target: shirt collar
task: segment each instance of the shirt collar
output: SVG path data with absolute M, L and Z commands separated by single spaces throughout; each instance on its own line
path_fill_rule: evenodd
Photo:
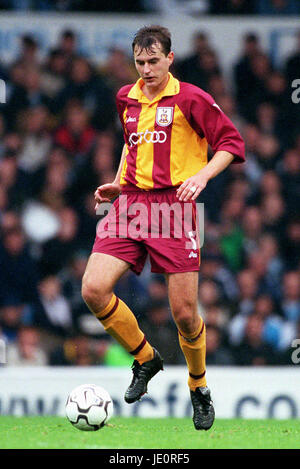
M 163 90 L 151 101 L 145 96 L 141 89 L 144 84 L 143 78 L 138 79 L 134 86 L 131 89 L 128 95 L 129 98 L 136 99 L 142 103 L 154 103 L 166 96 L 172 96 L 178 94 L 180 90 L 180 86 L 179 81 L 175 78 L 173 76 L 170 72 L 168 72 L 169 78 L 167 84 Z

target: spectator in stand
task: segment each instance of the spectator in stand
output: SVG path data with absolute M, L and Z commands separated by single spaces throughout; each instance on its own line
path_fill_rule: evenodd
M 48 359 L 47 355 L 41 346 L 40 334 L 38 329 L 32 326 L 28 327 L 22 326 L 18 331 L 17 338 L 16 342 L 8 345 L 7 352 L 7 366 L 44 366 L 48 364 Z
M 71 308 L 66 298 L 62 295 L 61 284 L 57 276 L 47 276 L 40 281 L 39 286 L 39 290 L 42 309 L 37 320 L 38 327 L 46 328 L 50 333 L 64 337 L 70 334 L 73 325 Z
M 246 204 L 248 204 L 251 193 L 251 185 L 250 185 L 248 180 L 243 173 L 240 175 L 232 179 L 232 181 L 227 185 L 227 189 L 226 194 L 230 194 L 232 198 L 241 199 Z
M 277 195 L 282 196 L 283 192 L 281 179 L 275 170 L 270 170 L 263 173 L 260 179 L 260 185 L 255 187 L 248 198 L 249 205 L 253 205 L 257 207 L 263 202 L 264 198 L 270 195 L 276 194 Z
M 299 272 L 295 271 L 290 271 L 283 275 L 282 289 L 281 308 L 283 315 L 285 319 L 290 321 L 295 322 L 299 321 L 300 317 L 300 279 Z
M 132 62 L 127 55 L 124 50 L 115 47 L 110 50 L 107 58 L 105 62 L 103 67 L 101 67 L 100 71 L 106 79 L 107 82 L 109 80 L 115 95 L 122 86 L 123 86 L 129 83 L 135 82 L 138 78 L 135 67 L 134 68 Z
M 229 323 L 230 319 L 230 311 L 226 309 L 222 303 L 219 304 L 221 305 L 214 305 L 207 307 L 204 314 L 205 320 L 206 325 L 209 326 L 217 327 L 221 331 L 224 336 L 223 339 L 226 335 L 227 327 Z
M 252 85 L 252 81 L 254 78 L 253 71 L 251 66 L 251 62 L 253 58 L 258 54 L 262 53 L 262 49 L 259 38 L 256 33 L 249 32 L 244 35 L 242 43 L 242 48 L 241 55 L 237 62 L 234 64 L 233 71 L 233 76 L 237 101 L 238 103 L 246 96 L 248 91 Z
M 290 322 L 283 319 L 280 315 L 280 311 L 276 306 L 271 296 L 266 294 L 260 294 L 257 298 L 253 306 L 252 312 L 250 314 L 250 318 L 254 313 L 262 322 L 262 339 L 276 352 L 282 351 L 288 347 L 292 340 L 294 332 L 294 328 Z M 247 333 L 246 329 L 249 321 L 249 315 L 238 314 L 234 319 L 235 329 L 236 327 L 235 333 L 238 329 L 238 335 L 230 337 L 231 342 L 237 347 L 244 342 Z M 231 324 L 230 333 L 233 329 Z
M 259 286 L 257 277 L 255 271 L 248 269 L 246 269 L 239 272 L 237 276 L 239 291 L 238 304 L 239 312 L 246 315 L 250 314 L 254 306 L 254 303 L 259 290 Z
M 105 130 L 113 127 L 116 113 L 115 109 L 115 105 L 111 88 L 106 84 L 101 76 L 97 74 L 90 62 L 83 56 L 79 56 L 73 59 L 70 72 L 70 80 L 57 96 L 54 102 L 59 112 L 63 111 L 66 105 L 72 100 L 79 101 L 91 117 L 91 124 L 99 130 Z
M 92 340 L 87 336 L 83 334 L 77 334 L 64 341 L 62 345 L 56 346 L 50 355 L 50 366 L 90 366 L 102 364 L 107 348 L 107 344 L 102 341 L 96 342 Z
M 1 335 L 7 343 L 14 343 L 17 338 L 18 331 L 22 326 L 25 321 L 26 317 L 26 305 L 15 295 L 6 293 L 6 297 L 2 297 L 0 301 L 0 317 Z
M 287 82 L 286 78 L 283 73 L 275 69 L 269 76 L 266 82 L 267 90 L 266 101 L 274 105 L 277 111 L 282 113 L 282 112 L 287 110 L 286 104 L 289 99 L 290 91 L 287 86 Z
M 280 315 L 278 305 L 277 308 L 271 296 L 266 295 L 262 295 L 257 298 L 255 306 L 255 311 L 264 321 L 263 338 L 276 352 L 285 350 L 289 346 L 293 339 L 294 329 L 292 326 L 291 322 L 284 320 Z
M 258 105 L 264 101 L 267 94 L 267 82 L 272 70 L 271 62 L 266 53 L 258 52 L 249 57 L 249 64 L 251 81 L 248 76 L 249 81 L 246 87 L 244 84 L 239 90 L 238 101 L 237 99 L 240 114 L 247 120 L 251 122 L 255 122 L 256 109 Z
M 282 191 L 282 183 L 279 177 L 276 173 L 276 172 L 271 170 L 264 173 L 261 180 L 260 191 L 261 196 L 260 197 L 260 203 L 264 197 L 274 194 L 281 195 Z
M 264 320 L 258 315 L 255 313 L 250 315 L 247 319 L 245 327 L 244 337 L 240 345 L 236 347 L 234 351 L 235 355 L 235 363 L 244 366 L 255 366 L 278 365 L 278 359 L 273 349 L 263 338 Z
M 67 153 L 63 148 L 55 146 L 49 153 L 48 158 L 48 163 L 41 176 L 41 180 L 37 181 L 39 189 L 39 198 L 41 202 L 55 211 L 61 210 L 66 205 L 67 196 L 71 181 L 70 182 L 71 176 L 72 164 L 70 159 L 67 155 Z
M 216 73 L 209 76 L 208 81 L 207 89 L 208 93 L 212 95 L 218 105 L 223 96 L 227 93 L 228 93 L 227 86 L 225 80 L 221 74 L 220 73 Z M 222 108 L 223 112 L 225 111 Z
M 142 315 L 146 308 L 147 309 L 149 292 L 147 290 L 144 286 L 139 277 L 135 276 L 131 271 L 127 271 L 123 277 L 119 280 L 116 286 L 116 294 L 120 296 L 123 301 L 135 310 L 137 315 Z
M 146 309 L 150 309 L 152 302 L 157 302 L 161 301 L 161 302 L 165 300 L 167 293 L 168 290 L 165 281 L 164 276 L 160 274 L 156 274 L 156 275 L 149 277 L 146 285 L 148 294 Z
M 24 234 L 20 225 L 20 222 L 17 218 L 17 224 L 3 228 L 2 238 L 0 244 L 0 304 L 6 301 L 7 295 L 19 302 L 27 305 L 28 313 L 32 318 L 36 311 L 40 306 L 37 288 L 38 276 L 38 269 L 35 261 L 30 253 Z
M 286 269 L 297 269 L 300 265 L 300 217 L 295 215 L 293 218 L 291 218 L 287 224 L 286 229 L 284 234 L 284 238 L 283 243 L 281 247 L 281 252 L 283 256 Z
M 203 57 L 207 52 L 211 50 L 211 45 L 210 45 L 208 36 L 206 32 L 201 31 L 194 33 L 193 38 L 193 42 L 192 51 L 190 55 L 182 60 L 175 64 L 176 72 L 179 76 L 182 81 L 188 82 L 200 87 L 205 90 L 209 89 L 208 88 L 208 78 L 207 72 L 204 67 L 203 61 Z M 216 65 L 216 71 L 220 73 L 220 68 Z M 206 61 L 207 62 L 211 56 L 207 54 Z
M 260 134 L 259 141 L 258 139 L 257 146 L 256 160 L 258 165 L 262 171 L 270 170 L 274 169 L 280 159 L 281 154 L 280 151 L 280 143 L 277 137 L 273 135 L 268 135 Z
M 46 107 L 38 105 L 38 106 L 29 109 L 26 113 L 26 119 L 23 124 L 23 143 L 22 148 L 18 156 L 18 161 L 19 167 L 28 174 L 32 176 L 31 182 L 34 183 L 34 177 L 39 169 L 46 164 L 48 154 L 52 145 L 52 141 L 49 133 L 48 124 L 49 113 Z
M 224 91 L 226 92 L 220 94 L 217 98 L 217 102 L 219 106 L 222 110 L 229 118 L 234 124 L 240 132 L 243 132 L 244 127 L 246 123 L 244 119 L 238 114 L 237 109 L 237 105 L 236 101 L 232 95 L 227 91 Z M 212 92 L 213 96 L 215 95 Z
M 246 123 L 242 130 L 242 135 L 245 142 L 246 152 L 247 156 L 247 160 L 244 166 L 244 175 L 254 189 L 258 186 L 262 174 L 262 170 L 259 165 L 257 160 L 258 144 L 259 140 L 261 136 L 261 133 L 257 125 L 250 123 Z
M 59 210 L 58 213 L 60 220 L 60 228 L 56 237 L 45 242 L 41 247 L 41 253 L 39 265 L 40 271 L 42 275 L 55 275 L 60 272 L 63 268 L 70 260 L 74 252 L 82 247 L 80 243 L 85 243 L 85 240 L 81 240 L 77 239 L 78 230 L 79 226 L 78 221 L 78 217 L 75 211 L 71 208 L 66 206 Z
M 55 99 L 59 92 L 65 87 L 68 74 L 68 61 L 66 55 L 59 49 L 53 49 L 50 53 L 42 67 L 41 77 L 42 91 L 47 95 L 49 99 Z
M 278 299 L 280 290 L 281 282 L 282 275 L 284 271 L 284 265 L 283 261 L 280 256 L 280 250 L 279 243 L 275 236 L 271 234 L 267 233 L 261 236 L 259 240 L 258 247 L 259 251 L 262 252 L 267 264 L 267 276 L 268 280 L 274 299 Z
M 0 227 L 1 225 L 1 220 L 4 212 L 6 212 L 9 208 L 9 199 L 8 195 L 7 190 L 4 186 L 0 185 Z
M 20 206 L 31 194 L 30 179 L 27 174 L 18 167 L 18 162 L 17 153 L 8 150 L 0 161 L 0 182 L 1 186 L 5 189 L 9 198 L 11 207 L 16 208 Z M 18 191 L 15 190 L 15 187 L 18 187 Z
M 22 84 L 14 87 L 6 105 L 6 118 L 9 129 L 16 129 L 24 117 L 24 112 L 31 107 L 40 106 L 40 105 L 45 106 L 50 109 L 52 107 L 52 103 L 42 90 L 41 77 L 41 72 L 38 67 L 24 66 L 22 70 L 23 70 Z
M 283 157 L 279 164 L 279 176 L 282 180 L 283 192 L 284 197 L 289 214 L 295 216 L 298 214 L 298 210 L 300 203 L 300 164 L 299 151 L 295 148 L 289 148 L 283 155 Z
M 272 276 L 268 270 L 269 259 L 262 249 L 258 249 L 250 253 L 246 261 L 246 267 L 255 273 L 259 286 L 259 293 L 262 293 L 270 295 L 275 299 L 279 299 L 279 290 L 280 280 Z
M 270 194 L 265 197 L 262 202 L 260 208 L 262 215 L 264 226 L 264 230 L 274 235 L 280 243 L 283 242 L 287 219 L 287 215 L 285 211 L 285 206 L 283 198 L 280 194 L 274 194 Z
M 263 102 L 258 105 L 256 113 L 256 124 L 260 132 L 267 135 L 273 135 L 277 133 L 278 125 L 278 109 L 276 109 L 275 105 L 269 102 Z
M 91 193 L 86 194 L 76 203 L 77 211 L 79 218 L 79 228 L 78 237 L 81 241 L 81 248 L 86 249 L 92 246 L 94 241 L 96 232 L 97 224 L 99 221 L 99 215 L 95 212 L 94 192 L 89 192 Z
M 243 261 L 243 232 L 241 226 L 241 219 L 243 211 L 245 207 L 245 202 L 241 199 L 235 197 L 231 197 L 223 203 L 221 210 L 221 221 L 219 229 L 221 234 L 220 241 L 220 250 L 229 268 L 234 272 L 235 272 L 241 268 Z
M 217 365 L 230 366 L 234 365 L 234 358 L 230 351 L 223 343 L 222 330 L 216 326 L 206 325 L 206 362 L 208 366 Z
M 248 255 L 255 250 L 258 246 L 258 242 L 263 230 L 263 220 L 261 212 L 258 206 L 251 206 L 246 208 L 242 219 L 243 239 L 243 248 L 245 255 Z
M 164 360 L 165 364 L 184 364 L 184 357 L 179 346 L 178 337 L 178 332 L 172 320 L 171 313 L 167 303 L 164 298 L 164 301 L 154 301 L 148 310 L 140 321 L 142 327 L 146 337 L 152 343 L 154 347 L 156 347 L 164 353 Z M 169 347 L 171 343 L 173 347 Z
M 30 34 L 24 34 L 20 39 L 20 46 L 21 44 L 19 56 L 17 58 L 16 62 L 21 64 L 26 67 L 37 67 L 40 65 L 39 50 L 39 46 L 37 40 Z
M 86 306 L 82 301 L 81 296 L 81 285 L 82 277 L 84 273 L 86 267 L 87 261 L 87 254 L 83 251 L 76 251 L 70 260 L 70 261 L 65 267 L 59 274 L 59 277 L 61 284 L 63 296 L 65 297 L 68 302 L 73 313 L 78 315 L 80 311 L 87 314 L 88 310 Z
M 300 30 L 299 30 L 296 35 L 296 50 L 289 56 L 288 57 L 285 64 L 285 75 L 287 79 L 288 85 L 289 87 L 293 81 L 294 80 L 298 78 L 299 78 L 300 62 Z
M 73 177 L 71 191 L 71 196 L 74 203 L 81 203 L 86 195 L 91 192 L 92 187 L 98 187 L 99 184 L 103 184 L 103 177 L 107 174 L 111 175 L 111 171 L 115 170 L 116 165 L 115 158 L 115 151 L 116 143 L 113 134 L 109 132 L 102 132 L 95 135 L 92 146 L 86 157 L 81 164 L 81 171 L 73 172 Z
M 214 306 L 218 306 L 222 301 L 221 291 L 220 288 L 216 282 L 208 279 L 206 281 L 205 279 L 200 282 L 199 289 L 199 313 L 201 316 L 205 316 L 205 311 L 209 308 Z
M 221 254 L 215 253 L 215 254 L 207 252 L 203 254 L 201 261 L 201 270 L 200 277 L 202 282 L 202 279 L 207 279 L 211 280 L 217 284 L 221 290 L 222 298 L 228 302 L 232 302 L 236 300 L 238 292 L 236 281 L 233 275 L 228 268 L 224 264 L 224 260 Z
M 72 62 L 75 58 L 77 56 L 78 50 L 77 51 L 78 42 L 76 33 L 72 30 L 71 29 L 67 29 L 62 31 L 59 37 L 59 38 L 56 50 L 61 54 L 62 54 L 65 59 L 67 67 L 71 66 Z
M 93 145 L 96 134 L 95 129 L 90 125 L 90 121 L 88 113 L 86 109 L 82 107 L 79 103 L 73 102 L 67 106 L 65 122 L 57 129 L 55 136 L 55 142 L 69 153 L 73 155 L 74 159 L 80 162 L 87 154 Z

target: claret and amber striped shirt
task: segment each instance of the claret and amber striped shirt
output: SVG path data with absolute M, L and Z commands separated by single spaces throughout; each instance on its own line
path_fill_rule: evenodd
M 139 79 L 135 84 L 122 87 L 119 91 L 116 99 L 118 113 L 123 127 L 126 146 L 126 156 L 121 175 L 121 185 L 132 184 L 142 189 L 156 189 L 177 186 L 196 173 L 207 164 L 207 151 L 209 143 L 214 151 L 225 150 L 236 156 L 233 162 L 243 162 L 245 158 L 244 153 L 244 143 L 238 131 L 229 119 L 220 109 L 211 96 L 196 86 L 179 81 L 169 72 L 169 79 L 165 88 L 151 102 L 142 92 L 143 79 Z

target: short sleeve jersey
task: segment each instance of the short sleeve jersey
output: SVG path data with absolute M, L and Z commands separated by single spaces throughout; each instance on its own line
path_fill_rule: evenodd
M 126 147 L 126 155 L 121 174 L 121 185 L 132 184 L 142 189 L 159 189 L 177 186 L 196 173 L 207 164 L 207 156 L 208 144 L 212 146 L 213 151 L 226 150 L 234 155 L 234 163 L 244 162 L 245 158 L 245 152 L 243 139 L 231 121 L 221 110 L 210 95 L 194 85 L 178 81 L 170 72 L 169 79 L 165 88 L 151 101 L 142 93 L 143 80 L 139 79 L 135 84 L 122 87 L 117 94 L 116 100 L 119 117 L 123 128 Z

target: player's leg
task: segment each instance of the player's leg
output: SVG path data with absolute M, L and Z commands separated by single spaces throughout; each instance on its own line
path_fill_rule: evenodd
M 116 283 L 119 279 L 131 266 L 128 262 L 107 254 L 94 252 L 90 256 L 82 282 L 82 296 L 88 307 L 104 326 L 105 330 L 119 342 L 138 362 L 142 363 L 153 358 L 153 350 L 150 344 L 147 342 L 143 333 L 139 328 L 137 321 L 133 313 L 121 299 L 116 297 L 113 291 Z
M 131 383 L 125 394 L 125 398 L 126 402 L 131 403 L 139 399 L 147 390 L 148 381 L 162 368 L 162 360 L 159 354 L 149 343 L 140 329 L 137 321 L 133 313 L 123 301 L 115 296 L 113 292 L 115 284 L 124 273 L 129 269 L 131 264 L 125 261 L 108 254 L 94 252 L 89 259 L 82 283 L 82 296 L 88 307 L 99 320 L 102 324 L 107 332 L 117 340 L 128 352 L 134 356 L 133 369 L 133 378 Z
M 205 374 L 206 372 L 206 348 L 205 325 L 203 320 L 198 313 L 198 272 L 186 272 L 182 273 L 174 273 L 166 275 L 167 279 L 169 299 L 172 313 L 179 332 L 179 342 L 187 363 L 189 375 L 188 381 L 194 412 L 193 420 L 196 429 L 208 429 L 212 426 L 214 419 L 214 410 L 212 404 L 209 390 L 207 386 Z
M 173 317 L 178 329 L 180 344 L 187 361 L 189 372 L 189 377 L 188 382 L 190 389 L 195 390 L 198 386 L 206 387 L 205 368 L 205 357 L 206 353 L 205 334 L 205 327 L 204 322 L 198 313 L 198 272 L 188 272 L 184 273 L 166 274 L 167 280 L 170 305 Z

